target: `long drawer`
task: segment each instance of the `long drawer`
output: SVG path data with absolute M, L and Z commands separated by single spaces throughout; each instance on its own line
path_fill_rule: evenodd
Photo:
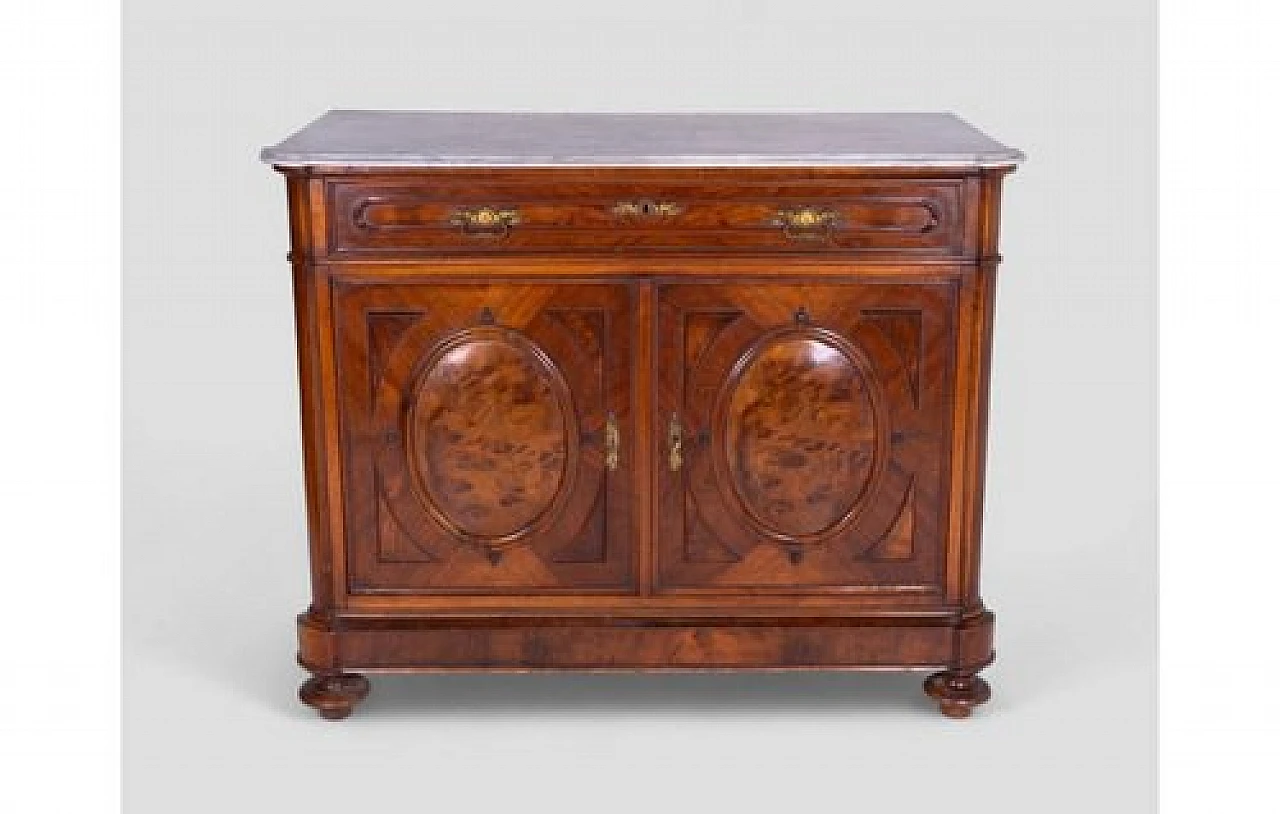
M 422 255 L 589 251 L 854 253 L 961 256 L 965 246 L 965 182 L 963 178 L 750 183 L 657 183 L 653 184 L 473 182 L 409 176 L 397 179 L 337 180 L 327 183 L 328 251 L 331 256 Z

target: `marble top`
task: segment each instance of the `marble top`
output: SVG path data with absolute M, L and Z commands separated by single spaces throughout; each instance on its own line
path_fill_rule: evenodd
M 1023 160 L 1021 151 L 1001 145 L 951 113 L 571 113 L 332 110 L 276 145 L 262 149 L 261 160 L 274 165 L 416 166 L 1008 166 Z

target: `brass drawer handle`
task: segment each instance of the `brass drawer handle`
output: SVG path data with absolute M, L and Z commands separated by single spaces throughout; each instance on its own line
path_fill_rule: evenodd
M 605 431 L 605 456 L 604 460 L 606 468 L 611 471 L 615 471 L 618 467 L 620 458 L 620 434 L 616 417 L 613 412 L 609 412 L 606 420 Z
M 668 459 L 669 469 L 673 472 L 679 472 L 683 465 L 683 431 L 678 414 L 672 413 L 669 425 L 669 452 Z
M 803 206 L 794 208 L 778 210 L 771 224 L 780 227 L 786 236 L 791 239 L 812 239 L 825 236 L 828 229 L 838 223 L 838 214 L 835 210 L 828 208 Z
M 662 202 L 644 199 L 633 201 L 621 201 L 615 204 L 612 211 L 617 216 L 621 218 L 637 218 L 664 219 L 674 217 L 684 212 L 684 206 L 671 202 Z
M 502 209 L 490 206 L 456 209 L 450 218 L 451 224 L 460 228 L 465 234 L 492 237 L 506 237 L 511 227 L 520 223 L 521 219 L 517 209 Z

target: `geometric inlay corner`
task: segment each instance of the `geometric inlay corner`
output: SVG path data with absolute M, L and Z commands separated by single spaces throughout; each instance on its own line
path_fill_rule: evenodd
M 601 339 L 607 333 L 607 324 L 608 312 L 603 309 L 593 308 L 578 308 L 572 309 L 548 308 L 543 311 L 544 315 L 568 330 L 578 347 L 587 358 L 599 360 L 602 366 L 605 362 Z
M 913 479 L 906 491 L 894 523 L 873 549 L 873 558 L 880 560 L 910 560 L 914 553 L 915 513 L 915 483 Z
M 861 312 L 864 318 L 870 320 L 880 333 L 888 340 L 901 360 L 907 375 L 907 381 L 912 397 L 914 407 L 920 408 L 919 380 L 921 363 L 922 345 L 923 313 L 917 309 L 868 309 Z
M 608 562 L 607 534 L 605 524 L 607 499 L 603 481 L 595 503 L 583 527 L 576 532 L 569 543 L 555 551 L 550 557 L 551 562 L 559 564 L 603 564 Z
M 696 369 L 702 355 L 722 331 L 738 319 L 743 313 L 739 310 L 716 310 L 714 311 L 686 311 L 684 315 L 684 343 L 686 371 Z
M 740 562 L 743 558 L 739 553 L 722 542 L 702 522 L 698 508 L 692 496 L 686 493 L 685 498 L 685 512 L 686 530 L 683 536 L 683 561 L 690 563 L 719 564 L 728 564 Z
M 422 310 L 398 310 L 396 311 L 375 311 L 366 313 L 366 325 L 368 337 L 368 355 L 371 386 L 376 398 L 376 391 L 389 356 L 399 339 L 417 322 L 426 314 Z
M 378 561 L 388 563 L 438 562 L 438 558 L 409 533 L 403 524 L 388 505 L 381 478 L 375 470 L 375 494 L 374 509 L 376 514 L 377 544 L 376 548 Z

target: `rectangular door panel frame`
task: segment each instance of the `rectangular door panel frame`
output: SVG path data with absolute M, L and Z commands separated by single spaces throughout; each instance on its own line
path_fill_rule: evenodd
M 707 596 L 750 593 L 802 595 L 859 596 L 906 600 L 909 596 L 930 597 L 937 602 L 954 593 L 949 588 L 953 575 L 949 561 L 956 538 L 949 525 L 955 510 L 952 441 L 952 406 L 957 379 L 955 365 L 957 338 L 956 312 L 966 275 L 953 273 L 934 279 L 881 274 L 874 270 L 846 266 L 842 279 L 785 277 L 751 281 L 664 279 L 657 280 L 653 353 L 655 362 L 653 439 L 650 447 L 654 462 L 652 477 L 654 496 L 654 581 L 656 593 L 669 596 Z M 744 310 L 733 303 L 735 297 L 756 298 L 754 308 L 770 313 L 784 307 L 781 302 L 797 289 L 811 288 L 819 309 L 832 305 L 821 293 L 843 288 L 853 296 L 844 299 L 857 303 L 857 291 L 865 286 L 887 286 L 889 306 L 910 304 L 915 292 L 928 293 L 927 322 L 933 369 L 930 411 L 934 450 L 919 460 L 936 459 L 939 470 L 934 476 L 931 504 L 937 507 L 929 556 L 935 561 L 926 574 L 912 578 L 893 575 L 894 565 L 878 565 L 861 579 L 815 579 L 813 573 L 793 584 L 786 584 L 784 559 L 779 556 L 756 557 L 767 569 L 764 582 L 747 580 L 714 582 L 683 579 L 672 572 L 670 561 L 675 552 L 674 538 L 681 537 L 680 547 L 690 556 L 681 533 L 675 531 L 674 519 L 690 507 L 683 487 L 677 492 L 666 466 L 667 433 L 663 423 L 675 404 L 683 420 L 702 421 L 684 417 L 686 384 L 683 379 L 686 365 L 681 307 L 670 302 L 686 291 L 685 299 L 705 299 L 700 308 L 710 323 L 725 323 L 733 312 Z M 720 557 L 713 556 L 719 549 L 706 551 L 697 556 L 726 564 L 708 567 L 729 572 L 750 569 L 730 562 L 741 555 L 726 546 Z M 715 479 L 716 467 L 702 466 L 694 477 L 699 485 Z M 737 361 L 733 353 L 715 349 L 714 339 L 711 350 L 698 352 L 724 355 L 721 365 Z M 761 331 L 786 322 L 785 314 L 773 314 Z M 729 337 L 725 342 L 749 343 L 754 337 L 749 331 L 741 337 Z M 696 391 L 705 391 L 710 380 L 704 376 L 692 385 Z M 701 536 L 720 539 L 704 527 Z M 801 549 L 799 559 L 803 562 L 805 551 L 823 552 L 819 549 Z M 687 433 L 685 439 L 697 441 L 692 430 Z M 815 327 L 820 327 L 823 319 L 815 319 Z M 729 526 L 722 522 L 720 528 L 724 532 Z M 773 286 L 774 295 L 764 294 Z M 922 336 L 920 350 L 926 350 Z M 708 443 L 719 445 L 719 439 Z
M 334 558 L 347 565 L 349 576 L 340 584 L 346 598 L 372 594 L 478 594 L 483 595 L 635 593 L 639 570 L 639 542 L 634 533 L 636 522 L 634 453 L 637 445 L 631 368 L 635 342 L 634 293 L 622 280 L 580 281 L 567 285 L 523 278 L 517 273 L 508 278 L 436 279 L 428 286 L 403 278 L 364 273 L 335 275 L 330 287 L 335 292 L 332 343 L 339 356 L 334 398 L 343 398 L 342 473 L 346 480 L 344 508 L 346 533 L 334 541 L 350 540 Z M 472 555 L 459 567 L 439 556 L 440 549 L 423 549 L 423 562 L 374 569 L 385 574 L 371 581 L 368 567 L 352 569 L 368 551 L 358 546 L 383 545 L 367 537 L 370 533 L 382 540 L 381 525 L 394 526 L 386 517 L 370 518 L 371 506 L 384 510 L 376 482 L 363 489 L 359 479 L 366 464 L 376 469 L 381 452 L 374 450 L 370 438 L 377 406 L 360 400 L 373 377 L 367 368 L 370 354 L 366 311 L 376 300 L 389 317 L 386 332 L 415 330 L 409 306 L 421 304 L 422 313 L 434 305 L 443 323 L 413 340 L 435 347 L 455 330 L 480 331 L 503 330 L 504 316 L 547 323 L 546 314 L 577 303 L 603 313 L 594 328 L 575 316 L 569 325 L 556 315 L 557 324 L 542 331 L 554 331 L 554 340 L 562 345 L 557 370 L 572 356 L 585 375 L 595 366 L 603 409 L 581 406 L 570 385 L 566 398 L 573 406 L 566 432 L 578 432 L 576 419 L 590 418 L 591 426 L 582 425 L 582 440 L 569 446 L 577 449 L 578 472 L 589 463 L 602 481 L 607 509 L 575 504 L 576 495 L 555 499 L 586 517 L 585 523 L 603 522 L 601 546 L 605 560 L 594 566 L 574 551 L 568 561 L 550 563 L 551 555 L 562 557 L 561 550 L 544 552 L 540 548 L 555 527 L 491 554 L 489 550 L 469 552 L 490 557 L 491 565 L 480 565 Z M 603 472 L 604 409 L 613 411 L 619 425 L 622 458 L 616 471 Z M 418 376 L 409 369 L 421 361 L 414 355 L 427 352 L 424 346 L 398 350 L 396 377 Z M 474 317 L 459 321 L 464 315 L 446 313 L 475 298 Z M 415 512 L 409 495 L 421 496 L 407 487 L 395 490 L 395 499 Z M 588 345 L 610 357 L 606 369 L 586 355 Z M 401 523 L 402 534 L 416 536 L 430 525 Z M 411 442 L 391 431 L 392 442 L 406 448 Z M 544 296 L 550 306 L 541 309 L 532 302 Z M 501 302 L 485 314 L 484 300 Z M 395 475 L 402 486 L 411 480 L 402 472 Z M 406 578 L 386 580 L 397 570 Z M 488 567 L 494 567 L 492 583 L 487 580 Z M 437 543 L 448 536 L 436 530 Z M 402 548 L 422 560 L 401 540 Z M 350 536 L 359 533 L 367 536 L 357 540 Z M 440 576 L 430 577 L 433 567 Z M 575 342 L 585 343 L 574 351 Z

